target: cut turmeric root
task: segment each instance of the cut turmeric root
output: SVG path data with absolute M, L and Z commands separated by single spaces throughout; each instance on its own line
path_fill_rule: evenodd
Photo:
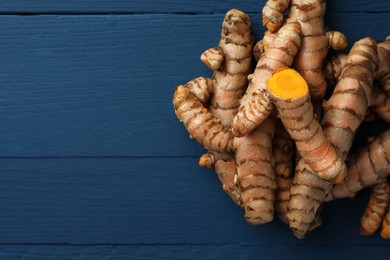
M 326 89 L 326 82 L 322 73 L 322 64 L 327 55 L 329 47 L 340 50 L 347 46 L 347 41 L 344 35 L 338 32 L 327 32 L 324 25 L 324 17 L 326 4 L 324 0 L 268 0 L 263 8 L 262 13 L 263 24 L 269 31 L 273 33 L 277 32 L 282 25 L 284 21 L 288 22 L 297 22 L 301 25 L 303 38 L 302 38 L 299 51 L 296 55 L 294 62 L 292 66 L 301 74 L 308 84 L 312 99 L 320 100 L 324 97 Z M 283 14 L 289 9 L 287 17 Z
M 375 71 L 376 59 L 376 42 L 369 38 L 364 38 L 354 44 L 348 56 L 345 67 L 343 69 L 339 80 L 331 97 L 326 103 L 324 114 L 321 125 L 324 133 L 326 137 L 335 149 L 342 160 L 346 159 L 357 129 L 365 116 L 371 95 L 371 88 Z M 289 211 L 287 215 L 289 222 L 289 226 L 297 237 L 303 238 L 310 228 L 311 224 L 317 215 L 317 210 L 319 209 L 327 194 L 331 189 L 334 184 L 316 176 L 305 162 L 301 159 L 297 167 L 291 192 L 289 204 Z M 343 183 L 349 181 L 347 176 Z
M 237 113 L 233 120 L 232 127 L 232 131 L 234 135 L 239 137 L 247 134 L 253 130 L 258 126 L 271 114 L 273 107 L 266 90 L 266 81 L 271 75 L 273 71 L 292 64 L 294 57 L 299 48 L 301 37 L 301 29 L 299 23 L 290 23 L 283 26 L 273 40 L 268 48 L 264 52 L 257 64 L 256 68 L 252 76 L 245 94 L 241 99 L 239 108 Z
M 282 122 L 290 136 L 295 142 L 300 155 L 318 176 L 328 181 L 335 182 L 340 182 L 346 176 L 346 167 L 342 159 L 340 159 L 335 150 L 324 135 L 320 125 L 314 115 L 307 84 L 300 74 L 294 70 L 289 68 L 283 68 L 273 73 L 267 83 L 267 88 L 273 102 L 276 107 Z
M 282 221 L 286 222 L 299 239 L 322 223 L 320 213 L 323 201 L 345 197 L 353 197 L 362 188 L 374 185 L 369 204 L 362 218 L 360 231 L 362 235 L 371 235 L 382 224 L 381 237 L 390 239 L 390 186 L 382 183 L 390 173 L 390 129 L 385 132 L 357 153 L 350 155 L 349 151 L 356 132 L 363 120 L 378 117 L 390 122 L 390 37 L 379 43 L 367 37 L 355 43 L 348 55 L 336 55 L 323 67 L 323 62 L 330 48 L 338 50 L 346 48 L 347 41 L 342 33 L 325 30 L 324 22 L 325 0 L 268 0 L 263 10 L 263 23 L 268 29 L 252 51 L 253 39 L 250 31 L 251 21 L 247 15 L 235 9 L 230 10 L 225 16 L 218 46 L 207 50 L 201 56 L 202 63 L 215 72 L 211 78 L 199 77 L 176 88 L 173 101 L 176 115 L 184 124 L 190 135 L 208 150 L 199 160 L 199 165 L 215 169 L 224 191 L 230 195 L 234 202 L 245 210 L 245 217 L 249 224 L 262 224 L 272 221 L 275 210 Z M 327 85 L 334 92 L 328 101 L 322 101 Z M 284 126 L 275 128 L 275 107 Z M 295 176 L 292 172 L 294 144 L 295 140 L 296 150 Z M 252 54 L 257 61 L 254 73 L 250 75 Z

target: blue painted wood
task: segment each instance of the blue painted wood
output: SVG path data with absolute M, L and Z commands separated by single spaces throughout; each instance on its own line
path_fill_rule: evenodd
M 223 191 L 215 174 L 211 171 L 197 166 L 197 158 L 96 159 L 36 159 L 0 159 L 0 204 L 1 208 L 0 221 L 0 244 L 38 243 L 43 244 L 171 244 L 213 244 L 224 245 L 228 244 L 275 245 L 319 246 L 324 244 L 353 245 L 384 245 L 389 243 L 377 235 L 368 238 L 360 236 L 358 232 L 359 220 L 367 200 L 367 193 L 363 193 L 353 200 L 348 199 L 325 204 L 323 211 L 323 225 L 302 241 L 295 238 L 287 227 L 278 220 L 263 226 L 251 226 L 245 222 L 242 209 L 235 205 Z
M 179 0 L 172 1 L 160 0 L 133 0 L 129 1 L 119 0 L 58 0 L 54 1 L 48 0 L 35 0 L 33 4 L 28 0 L 4 0 L 0 2 L 0 13 L 88 13 L 217 13 L 215 12 L 223 13 L 232 8 L 236 8 L 248 12 L 260 12 L 266 1 L 262 0 L 237 1 L 229 0 L 222 1 L 214 0 L 185 1 Z M 351 0 L 345 0 L 343 1 L 327 1 L 327 9 L 331 12 L 382 12 L 390 10 L 390 3 L 386 0 L 378 0 L 374 1 L 364 0 L 355 1 Z
M 260 19 L 261 8 L 265 1 L 219 1 L 211 0 L 189 1 L 124 1 L 120 0 L 48 1 L 0 1 L 0 200 L 0 259 L 217 259 L 264 259 L 316 259 L 343 258 L 365 259 L 369 256 L 380 260 L 389 256 L 389 241 L 382 240 L 377 233 L 372 237 L 361 237 L 358 233 L 359 220 L 368 198 L 368 191 L 363 191 L 355 200 L 342 200 L 325 204 L 323 211 L 324 224 L 302 241 L 295 238 L 285 225 L 276 220 L 269 224 L 256 227 L 248 225 L 243 218 L 243 213 L 221 189 L 219 181 L 213 172 L 197 166 L 197 158 L 204 150 L 191 139 L 174 116 L 171 101 L 174 87 L 200 75 L 209 77 L 212 73 L 199 62 L 201 52 L 217 43 L 223 13 L 234 7 L 250 12 L 255 25 L 253 30 L 258 40 L 264 31 Z M 390 21 L 390 1 L 328 1 L 327 25 L 331 28 L 343 31 L 351 42 L 366 36 L 382 39 L 389 34 L 385 27 Z M 359 140 L 389 125 L 367 125 L 358 136 Z M 20 16 L 11 14 L 51 14 L 47 15 Z
M 182 84 L 198 76 L 211 76 L 212 72 L 200 62 L 199 57 L 204 50 L 217 44 L 223 15 L 122 15 L 0 16 L 1 31 L 0 38 L 0 117 L 1 157 L 51 157 L 110 156 L 197 156 L 204 151 L 194 140 L 189 140 L 188 135 L 173 113 L 172 98 L 175 86 Z M 390 24 L 389 14 L 328 14 L 327 19 L 330 28 L 344 31 L 351 43 L 364 36 L 370 35 L 381 40 L 388 34 L 382 24 Z M 263 32 L 259 16 L 252 15 L 255 38 L 259 40 Z
M 173 260 L 192 259 L 203 259 L 207 260 L 222 259 L 243 259 L 247 260 L 270 259 L 280 260 L 281 259 L 290 259 L 294 260 L 303 259 L 316 259 L 320 260 L 339 259 L 347 259 L 366 260 L 370 255 L 370 259 L 382 260 L 387 260 L 390 249 L 388 245 L 368 246 L 333 245 L 329 244 L 307 247 L 302 246 L 280 245 L 276 245 L 272 247 L 265 245 L 243 245 L 239 244 L 229 245 L 188 245 L 175 244 L 171 245 L 103 245 L 99 246 L 57 245 L 48 246 L 42 245 L 0 246 L 0 257 L 3 259 L 57 259 L 61 260 L 76 259 L 165 259 Z

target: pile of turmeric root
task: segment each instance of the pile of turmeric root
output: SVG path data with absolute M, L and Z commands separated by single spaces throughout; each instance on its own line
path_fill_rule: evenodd
M 349 152 L 358 128 L 364 121 L 378 119 L 390 122 L 390 37 L 379 42 L 367 37 L 355 42 L 348 52 L 329 56 L 327 51 L 331 48 L 339 52 L 347 47 L 347 39 L 342 33 L 327 30 L 324 24 L 325 0 L 269 0 L 263 8 L 262 15 L 263 25 L 267 27 L 264 37 L 255 44 L 251 31 L 251 21 L 248 15 L 236 9 L 229 10 L 224 18 L 218 47 L 207 49 L 201 56 L 201 61 L 215 73 L 211 78 L 200 77 L 176 88 L 173 99 L 176 116 L 183 123 L 189 134 L 208 150 L 199 160 L 199 166 L 214 169 L 222 184 L 223 189 L 237 205 L 243 208 L 247 222 L 256 225 L 273 221 L 275 213 L 287 225 L 299 239 L 323 223 L 320 215 L 323 202 L 343 198 L 353 198 L 362 188 L 371 187 L 372 191 L 367 208 L 362 217 L 360 231 L 361 235 L 370 235 L 380 228 L 382 238 L 390 239 L 390 184 L 386 181 L 390 171 L 390 129 L 371 139 L 367 145 L 354 153 Z

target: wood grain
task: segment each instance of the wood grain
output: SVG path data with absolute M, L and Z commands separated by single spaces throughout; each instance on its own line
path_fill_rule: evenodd
M 368 255 L 380 259 L 387 259 L 390 249 L 387 242 L 376 235 L 372 237 L 361 237 L 358 232 L 359 220 L 368 199 L 368 192 L 361 192 L 356 199 L 331 202 L 324 205 L 323 214 L 324 224 L 302 241 L 296 239 L 288 228 L 278 220 L 266 225 L 256 227 L 246 224 L 242 212 L 221 189 L 219 181 L 213 172 L 197 166 L 198 157 L 204 150 L 190 138 L 173 113 L 172 98 L 174 87 L 198 76 L 211 76 L 212 72 L 200 63 L 199 56 L 204 50 L 217 45 L 223 14 L 232 7 L 251 13 L 255 38 L 260 39 L 264 30 L 261 24 L 261 9 L 266 0 L 234 1 L 201 0 L 197 1 L 133 0 L 36 0 L 0 1 L 0 259 L 279 259 L 283 258 L 296 259 L 364 258 Z M 389 34 L 386 25 L 390 24 L 390 1 L 348 0 L 344 1 L 329 1 L 326 22 L 330 29 L 343 31 L 351 43 L 365 36 L 382 39 Z M 358 142 L 389 127 L 386 123 L 370 124 L 359 132 Z
M 191 13 L 195 14 L 204 13 L 223 13 L 232 8 L 236 8 L 247 12 L 256 13 L 260 13 L 266 1 L 262 0 L 237 1 L 229 0 L 220 1 L 216 0 L 182 1 L 178 0 L 174 1 L 158 0 L 85 0 L 81 1 L 77 0 L 58 0 L 54 1 L 48 0 L 35 0 L 33 4 L 28 0 L 4 0 L 0 2 L 0 13 L 6 14 L 13 13 L 39 14 L 48 13 L 77 13 L 81 14 L 90 13 L 113 13 L 117 14 L 140 13 Z M 386 0 L 379 0 L 375 1 L 363 0 L 356 1 L 348 0 L 343 1 L 327 1 L 327 8 L 328 12 L 384 12 L 390 10 L 390 3 Z
M 153 245 L 164 244 L 214 244 L 225 245 L 229 244 L 276 245 L 314 245 L 329 244 L 332 237 L 332 244 L 358 245 L 363 243 L 367 245 L 382 245 L 388 242 L 377 236 L 368 238 L 360 236 L 358 230 L 361 213 L 364 209 L 368 194 L 361 194 L 354 200 L 344 200 L 325 204 L 323 215 L 324 225 L 303 241 L 297 240 L 286 226 L 276 219 L 270 224 L 259 226 L 252 226 L 246 223 L 241 209 L 233 203 L 222 190 L 216 176 L 212 171 L 197 167 L 197 158 L 181 158 L 161 159 L 155 158 L 133 159 L 4 159 L 0 160 L 0 203 L 1 207 L 0 222 L 0 244 L 149 244 Z
M 204 50 L 217 44 L 219 38 L 222 14 L 208 15 L 84 15 L 0 16 L 1 31 L 0 38 L 0 80 L 1 90 L 0 115 L 1 157 L 42 157 L 155 156 L 197 156 L 204 151 L 195 141 L 189 139 L 186 131 L 176 118 L 173 111 L 172 98 L 175 86 L 185 83 L 198 76 L 211 76 L 212 72 L 200 62 L 199 57 Z M 337 14 L 326 17 L 330 28 L 345 32 L 351 43 L 368 34 L 375 38 L 382 39 L 389 33 L 382 30 L 383 24 L 389 24 L 390 16 L 386 14 L 374 14 L 359 13 L 351 15 Z M 258 16 L 253 16 L 253 29 L 256 39 L 260 38 L 263 30 Z
M 305 246 L 277 245 L 270 247 L 266 245 L 259 244 L 255 245 L 191 245 L 173 244 L 171 245 L 110 245 L 90 246 L 68 245 L 30 245 L 8 246 L 0 246 L 0 257 L 4 259 L 167 259 L 171 260 L 194 259 L 238 259 L 255 260 L 265 256 L 269 259 L 317 259 L 321 260 L 338 258 L 339 259 L 348 259 L 353 255 L 357 259 L 364 259 L 369 255 L 374 255 L 376 260 L 387 260 L 389 251 L 388 245 L 367 246 L 335 245 L 326 244 L 326 245 Z

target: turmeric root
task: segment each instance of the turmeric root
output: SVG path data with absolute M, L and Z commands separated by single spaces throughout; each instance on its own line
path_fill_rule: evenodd
M 272 221 L 275 209 L 282 221 L 286 221 L 296 236 L 300 238 L 321 224 L 320 211 L 322 202 L 333 187 L 328 199 L 340 195 L 353 196 L 362 187 L 380 182 L 390 173 L 389 156 L 390 129 L 383 134 L 358 154 L 352 155 L 348 161 L 348 176 L 343 183 L 332 184 L 341 180 L 345 174 L 344 162 L 351 146 L 354 135 L 367 112 L 367 107 L 386 120 L 390 119 L 387 106 L 390 89 L 389 63 L 390 55 L 390 41 L 377 44 L 368 37 L 355 44 L 349 54 L 341 59 L 332 61 L 324 68 L 322 64 L 329 48 L 342 49 L 346 46 L 345 36 L 338 32 L 327 32 L 324 27 L 325 0 L 269 0 L 263 10 L 264 24 L 270 29 L 252 52 L 258 61 L 255 72 L 250 75 L 253 38 L 250 33 L 250 19 L 240 11 L 234 9 L 228 12 L 223 21 L 220 41 L 217 47 L 209 49 L 202 54 L 201 61 L 215 72 L 211 78 L 200 77 L 176 88 L 173 100 L 176 115 L 184 124 L 190 135 L 209 150 L 198 162 L 201 166 L 215 169 L 224 189 L 236 203 L 244 208 L 247 221 L 252 224 L 260 224 Z M 372 212 L 379 210 L 373 205 L 380 204 L 383 215 L 384 207 L 376 187 L 363 221 L 362 234 L 372 233 L 373 226 L 367 217 L 377 216 Z M 324 96 L 326 85 L 335 86 L 332 97 L 324 104 L 325 112 L 321 124 L 317 123 L 310 100 L 317 103 Z M 291 158 L 292 154 L 291 139 L 287 139 L 286 132 L 294 138 L 300 158 L 297 163 L 295 176 L 292 184 Z M 276 80 L 270 76 L 275 71 L 274 75 L 287 70 L 280 68 L 293 66 L 303 78 L 298 84 L 294 76 L 281 76 Z M 286 126 L 275 134 L 274 102 L 281 119 Z M 390 212 L 383 222 L 382 236 L 390 238 Z M 385 90 L 372 90 L 374 78 Z M 289 85 L 303 85 L 304 86 L 288 90 Z M 266 81 L 272 82 L 267 90 Z M 283 14 L 289 9 L 286 20 Z M 248 89 L 243 97 L 244 91 L 249 82 Z M 285 204 L 288 199 L 287 214 Z M 375 228 L 379 225 L 376 219 Z
M 236 173 L 236 165 L 233 152 L 233 139 L 230 130 L 232 120 L 237 111 L 239 101 L 247 86 L 247 77 L 251 69 L 251 61 L 253 38 L 250 31 L 251 21 L 246 14 L 233 8 L 226 14 L 222 24 L 222 30 L 218 47 L 206 50 L 201 56 L 201 60 L 206 66 L 215 71 L 212 78 L 198 78 L 184 85 L 177 88 L 174 98 L 175 111 L 179 119 L 183 121 L 189 133 L 209 151 L 200 158 L 199 165 L 209 168 L 214 168 L 222 184 L 223 190 L 227 192 L 237 204 L 241 204 L 239 188 L 234 181 Z
M 331 97 L 326 104 L 324 113 L 324 117 L 321 124 L 323 131 L 329 142 L 333 145 L 341 159 L 345 160 L 352 143 L 355 133 L 366 113 L 369 101 L 371 97 L 371 90 L 377 59 L 377 55 L 376 42 L 369 38 L 364 38 L 354 44 L 349 54 L 338 83 Z M 314 219 L 321 204 L 332 187 L 332 183 L 316 176 L 301 159 L 297 167 L 291 192 L 288 215 L 289 225 L 297 237 L 303 238 L 308 231 L 312 222 Z
M 291 63 L 299 45 L 300 33 L 300 28 L 298 23 L 292 23 L 284 26 L 267 49 L 262 53 L 254 73 L 250 78 L 250 82 L 245 95 L 240 101 L 240 107 L 236 117 L 233 119 L 232 130 L 236 136 L 242 136 L 234 138 L 234 146 L 236 150 L 236 162 L 238 166 L 237 172 L 241 195 L 247 221 L 252 224 L 262 224 L 271 221 L 274 215 L 275 190 L 276 186 L 272 148 L 272 140 L 274 133 L 274 118 L 267 118 L 273 109 L 265 86 L 267 78 L 271 75 L 272 71 Z
M 180 86 L 176 88 L 174 96 L 174 105 L 176 114 L 180 121 L 182 121 L 190 134 L 190 137 L 194 138 L 207 149 L 219 152 L 233 152 L 233 137 L 230 131 L 229 131 L 216 119 L 212 113 L 207 110 L 199 100 L 189 89 L 184 86 Z
M 277 34 L 277 30 L 276 32 L 272 32 L 268 30 L 264 32 L 264 35 L 262 40 L 263 42 L 264 50 L 268 48 L 273 40 Z
M 378 116 L 387 122 L 390 122 L 390 101 L 388 97 L 388 94 L 390 94 L 390 62 L 389 64 L 390 56 L 390 40 L 388 39 L 384 41 L 377 44 L 377 50 L 378 54 L 376 70 L 374 79 L 376 83 L 374 87 L 372 97 L 370 101 L 368 114 L 367 112 L 366 116 L 365 121 L 373 121 Z M 326 61 L 324 68 L 324 75 L 329 87 L 330 86 L 335 86 L 341 73 L 341 71 L 345 64 L 347 55 L 343 54 L 339 54 Z M 387 94 L 385 90 L 389 91 Z
M 376 74 L 375 79 L 378 84 L 381 88 L 375 87 L 374 90 L 373 96 L 370 104 L 370 111 L 387 122 L 390 122 L 390 101 L 389 97 L 390 93 L 390 62 L 389 64 L 390 56 L 390 41 L 389 36 L 386 40 L 377 44 L 378 54 L 378 60 Z
M 237 204 L 240 204 L 240 198 L 238 188 L 233 181 L 234 176 L 236 172 L 235 162 L 232 162 L 232 155 L 228 152 L 233 149 L 231 148 L 232 142 L 230 131 L 225 133 L 229 138 L 230 145 L 226 152 L 219 153 L 215 152 L 208 152 L 201 157 L 199 164 L 204 167 L 211 168 L 215 168 L 218 176 L 222 183 L 222 187 L 232 198 Z M 191 81 L 184 86 L 177 89 L 175 93 L 179 95 L 181 91 L 186 92 L 191 98 L 183 98 L 187 102 L 191 101 L 198 106 L 201 111 L 207 111 L 202 105 L 207 102 L 212 92 L 210 88 L 212 85 L 211 79 L 207 79 L 200 77 Z M 211 112 L 207 112 L 207 117 L 212 118 L 211 120 L 218 123 L 217 119 L 211 117 L 215 116 Z M 217 125 L 225 131 L 224 126 L 219 124 Z M 175 105 L 180 103 L 174 101 Z M 189 113 L 192 111 L 188 111 L 185 113 Z M 175 110 L 179 112 L 179 109 Z M 224 151 L 223 147 L 221 151 Z
M 352 144 L 354 136 L 366 113 L 372 94 L 372 88 L 375 72 L 377 60 L 377 53 L 376 42 L 370 38 L 363 38 L 354 44 L 348 56 L 345 66 L 342 71 L 339 81 L 331 97 L 326 103 L 324 111 L 324 116 L 322 123 L 324 131 L 328 139 L 340 153 L 342 158 L 346 159 L 349 150 Z
M 389 206 L 390 198 L 390 184 L 385 180 L 377 184 L 373 187 L 371 193 L 367 208 L 366 208 L 364 213 L 361 219 L 360 230 L 360 234 L 366 236 L 372 235 L 381 225 L 385 215 Z
M 326 60 L 323 71 L 324 77 L 326 81 L 328 86 L 333 90 L 337 83 L 342 70 L 345 64 L 347 59 L 347 55 L 345 54 L 338 54 L 340 55 L 336 55 L 331 58 Z
M 284 13 L 288 8 L 293 0 L 280 0 L 276 1 L 274 0 L 270 0 L 272 1 L 267 1 L 263 8 L 262 12 L 262 16 L 263 26 L 266 26 L 269 31 L 274 32 L 278 30 L 282 25 L 284 22 Z
M 251 53 L 253 42 L 253 38 L 250 32 L 251 23 L 249 17 L 245 14 L 237 10 L 233 9 L 226 14 L 222 27 L 221 37 L 218 48 L 213 48 L 206 51 L 201 55 L 201 59 L 210 69 L 215 70 L 213 77 L 213 89 L 211 98 L 209 102 L 209 109 L 216 118 L 220 119 L 223 125 L 230 130 L 232 120 L 237 111 L 240 99 L 245 91 L 247 84 L 247 77 L 251 67 Z M 208 168 L 214 168 L 222 184 L 223 189 L 233 200 L 236 204 L 241 205 L 241 199 L 238 185 L 234 182 L 237 172 L 237 168 L 233 154 L 222 154 L 211 151 L 203 156 L 199 162 L 200 166 L 208 166 Z M 213 162 L 212 165 L 204 165 L 204 161 L 206 157 L 210 157 L 208 160 Z
M 378 80 L 381 86 L 389 97 L 390 95 L 390 62 L 389 64 L 390 56 L 390 37 L 388 37 L 385 41 L 378 43 L 378 63 L 376 75 L 375 79 Z
M 383 221 L 381 233 L 381 237 L 385 239 L 390 239 L 390 205 L 389 207 Z
M 346 38 L 344 34 L 340 32 L 336 31 L 327 31 L 326 34 L 327 37 L 329 42 L 329 47 L 335 50 L 342 50 L 346 49 L 348 43 Z
M 282 122 L 290 136 L 295 142 L 300 155 L 315 173 L 320 177 L 328 181 L 335 182 L 339 182 L 346 176 L 346 168 L 344 162 L 340 159 L 335 150 L 324 135 L 320 125 L 315 118 L 307 84 L 300 74 L 294 70 L 289 68 L 283 68 L 273 73 L 267 83 L 267 88 L 273 102 L 276 107 Z
M 259 40 L 255 45 L 253 48 L 253 55 L 256 62 L 258 62 L 263 54 L 265 50 L 263 42 L 263 40 Z
M 378 183 L 390 174 L 390 129 L 384 132 L 370 143 L 351 156 L 347 162 L 348 173 L 344 182 L 334 186 L 326 198 L 327 201 L 343 198 L 353 198 L 357 193 L 357 192 L 366 187 L 374 185 Z
M 275 170 L 277 187 L 275 195 L 275 210 L 279 218 L 282 222 L 287 223 L 287 209 L 290 193 L 290 188 L 292 184 L 293 178 L 293 166 L 294 144 L 288 133 L 283 125 L 280 120 L 277 120 L 275 128 L 275 134 L 273 140 L 273 154 L 275 162 Z
M 251 24 L 250 18 L 244 13 L 235 9 L 231 9 L 225 16 L 222 26 L 221 38 L 218 46 L 219 52 L 213 55 L 209 53 L 214 51 L 206 51 L 201 58 L 206 65 L 211 64 L 216 64 L 208 67 L 216 71 L 213 76 L 213 86 L 212 97 L 210 101 L 210 110 L 215 116 L 221 120 L 221 123 L 230 129 L 233 118 L 237 112 L 240 99 L 245 91 L 248 83 L 247 77 L 251 69 L 251 63 L 253 40 L 250 30 Z
M 237 175 L 237 166 L 234 158 L 232 154 L 226 153 L 221 153 L 213 152 L 209 151 L 201 156 L 199 160 L 199 165 L 206 168 L 214 169 L 222 185 L 222 189 L 228 194 L 237 205 L 242 206 L 241 195 L 238 185 L 236 181 Z
M 387 122 L 390 122 L 390 99 L 383 89 L 379 87 L 375 86 L 374 86 L 372 98 L 371 100 L 369 109 L 377 116 Z
M 275 129 L 274 120 L 272 117 L 268 117 L 262 124 L 249 134 L 243 137 L 238 137 L 234 138 L 234 146 L 236 150 L 236 156 L 238 179 L 242 200 L 245 211 L 245 217 L 249 224 L 261 224 L 269 222 L 273 220 L 274 212 L 274 205 L 276 184 L 272 148 L 272 141 Z
M 185 115 L 192 119 L 188 122 L 184 122 L 189 133 L 203 145 L 214 142 L 205 137 L 216 138 L 215 135 L 200 134 L 210 132 L 209 127 L 203 127 L 203 120 L 196 117 L 210 112 L 217 120 L 209 120 L 213 122 L 220 122 L 225 128 L 229 128 L 233 117 L 236 113 L 240 99 L 247 85 L 247 77 L 251 68 L 251 53 L 253 42 L 253 38 L 250 31 L 251 23 L 250 18 L 244 13 L 235 9 L 231 9 L 225 16 L 222 26 L 221 38 L 218 47 L 210 49 L 202 54 L 201 59 L 207 66 L 216 71 L 211 79 L 200 78 L 190 81 L 186 86 L 179 86 L 180 93 L 175 93 L 174 104 L 176 109 L 180 104 L 181 110 L 174 109 L 179 119 L 185 118 L 181 111 L 193 112 Z M 189 92 L 182 89 L 187 88 L 198 98 L 198 102 L 203 106 L 208 102 L 210 103 L 208 111 L 204 106 L 203 113 L 194 113 L 191 109 L 192 103 L 187 102 L 186 97 L 182 95 Z M 207 145 L 204 148 L 216 151 L 224 151 L 223 146 Z M 191 101 L 195 101 L 192 95 L 187 95 Z M 197 127 L 194 129 L 189 127 L 193 125 Z
M 309 86 L 310 93 L 313 99 L 321 100 L 324 97 L 326 89 L 326 83 L 322 74 L 322 64 L 327 54 L 329 46 L 336 49 L 342 49 L 346 47 L 347 43 L 345 36 L 341 33 L 335 32 L 327 33 L 324 26 L 325 0 L 281 0 L 283 1 L 268 0 L 265 5 L 262 12 L 263 23 L 269 31 L 276 32 L 284 22 L 284 12 L 290 7 L 288 16 L 285 22 L 299 22 L 301 26 L 303 35 L 299 52 L 296 55 L 293 66 L 305 79 Z
M 301 36 L 300 35 L 300 27 L 298 23 L 290 23 L 285 25 L 281 28 L 268 48 L 264 52 L 257 64 L 256 68 L 252 76 L 245 94 L 241 99 L 239 109 L 237 115 L 234 117 L 232 125 L 232 131 L 235 136 L 243 136 L 253 130 L 267 118 L 273 109 L 270 99 L 266 90 L 266 81 L 271 76 L 272 72 L 280 68 L 291 65 L 295 55 L 299 48 Z

